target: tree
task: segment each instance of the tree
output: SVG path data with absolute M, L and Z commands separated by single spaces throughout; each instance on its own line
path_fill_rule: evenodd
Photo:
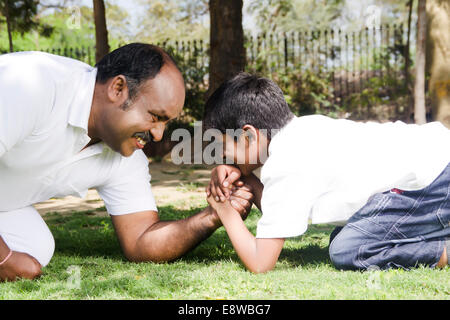
M 197 40 L 201 39 L 205 40 L 209 37 L 209 32 L 206 21 L 208 17 L 208 0 L 191 0 L 187 1 L 173 0 L 140 0 L 144 14 L 139 20 L 139 30 L 136 37 L 150 43 L 154 43 L 163 42 L 169 40 L 173 41 L 177 40 L 179 41 L 196 39 Z
M 432 101 L 433 119 L 442 122 L 450 129 L 450 32 L 450 2 L 442 0 L 428 0 L 426 6 L 428 24 L 427 43 L 427 70 L 430 74 L 430 81 L 429 85 Z
M 109 53 L 110 48 L 108 42 L 108 33 L 107 29 L 106 20 L 105 5 L 103 0 L 93 0 L 94 16 L 96 36 L 96 60 L 97 62 L 107 54 Z
M 208 97 L 223 82 L 232 77 L 239 72 L 244 70 L 246 59 L 244 44 L 244 35 L 242 23 L 242 16 L 243 0 L 229 0 L 225 1 L 217 0 L 210 0 L 209 3 L 211 28 L 210 29 L 210 67 L 209 80 Z
M 0 13 L 4 18 L 4 22 L 6 22 L 9 42 L 9 48 L 10 52 L 14 52 L 13 37 L 13 32 L 18 32 L 22 35 L 34 29 L 40 29 L 41 34 L 48 36 L 51 34 L 53 29 L 49 25 L 40 24 L 36 17 L 37 13 L 37 8 L 39 1 L 35 0 L 23 0 L 19 1 L 15 0 L 0 0 Z
M 330 24 L 340 16 L 343 8 L 344 0 L 256 0 L 252 0 L 249 5 L 247 11 L 255 17 L 256 24 L 260 32 L 272 32 L 279 33 L 295 31 L 302 31 L 314 29 L 322 29 L 330 27 Z
M 427 23 L 426 8 L 426 0 L 419 0 L 418 7 L 417 37 L 416 56 L 416 69 L 414 91 L 414 115 L 415 123 L 422 124 L 426 123 L 425 91 L 425 77 L 426 55 L 426 27 Z

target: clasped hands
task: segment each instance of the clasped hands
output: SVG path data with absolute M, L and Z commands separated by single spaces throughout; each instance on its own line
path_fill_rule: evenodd
M 207 200 L 211 207 L 216 211 L 226 208 L 235 213 L 240 214 L 244 221 L 247 217 L 253 203 L 253 190 L 249 185 L 240 180 L 241 174 L 240 170 L 235 167 L 227 165 L 220 165 L 212 170 L 210 182 L 206 188 Z

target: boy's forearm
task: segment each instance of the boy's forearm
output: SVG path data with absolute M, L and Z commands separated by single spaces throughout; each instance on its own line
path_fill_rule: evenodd
M 256 267 L 254 262 L 256 261 L 256 238 L 249 232 L 242 219 L 242 218 L 231 209 L 225 209 L 218 212 L 219 216 L 221 219 L 222 223 L 225 228 L 234 248 L 241 260 L 247 268 L 251 271 L 255 271 Z
M 283 243 L 277 246 L 267 246 L 262 243 L 265 239 L 256 239 L 254 235 L 248 230 L 241 217 L 229 207 L 226 207 L 217 211 L 232 243 L 239 257 L 247 269 L 252 272 L 257 273 L 265 272 L 271 270 L 275 265 Z M 275 239 L 283 241 L 282 239 Z

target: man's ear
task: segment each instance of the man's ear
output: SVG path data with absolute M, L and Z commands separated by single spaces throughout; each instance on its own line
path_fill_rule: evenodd
M 118 75 L 110 80 L 110 83 L 108 87 L 108 97 L 111 101 L 112 102 L 121 102 L 125 101 L 128 97 L 128 89 L 127 82 L 125 76 L 121 75 Z

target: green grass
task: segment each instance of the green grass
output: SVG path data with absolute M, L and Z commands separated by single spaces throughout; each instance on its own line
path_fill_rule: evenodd
M 5 299 L 450 299 L 450 268 L 434 270 L 423 267 L 408 271 L 399 270 L 364 272 L 345 272 L 334 269 L 330 263 L 327 250 L 329 235 L 333 227 L 324 225 L 312 226 L 304 236 L 287 241 L 274 271 L 264 274 L 255 275 L 245 270 L 234 251 L 223 228 L 219 229 L 213 236 L 183 258 L 171 263 L 156 264 L 152 263 L 130 264 L 123 257 L 109 217 L 95 217 L 92 210 L 67 216 L 56 213 L 47 216 L 46 220 L 56 239 L 56 252 L 51 262 L 45 269 L 42 277 L 35 281 L 23 280 L 13 283 L 0 283 L 0 300 Z M 160 208 L 161 219 L 179 219 L 196 213 L 200 208 L 181 211 L 169 206 Z M 253 210 L 246 222 L 254 233 L 259 215 L 258 211 Z M 78 283 L 71 280 L 77 279 L 77 271 L 80 279 Z

